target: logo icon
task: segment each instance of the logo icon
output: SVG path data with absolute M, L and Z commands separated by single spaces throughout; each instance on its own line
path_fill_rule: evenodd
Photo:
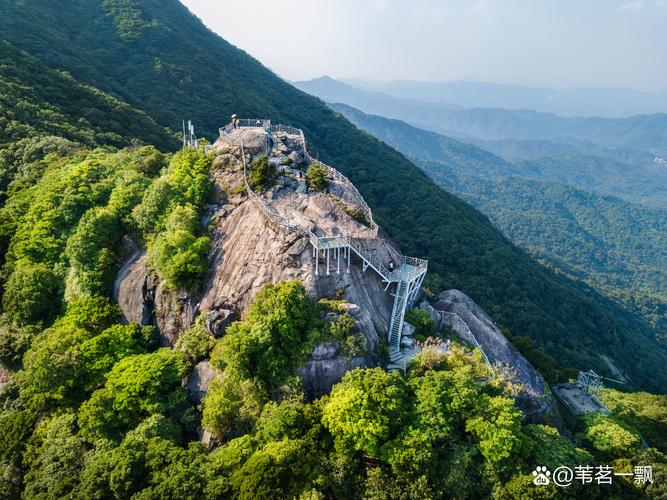
M 550 479 L 551 473 L 546 466 L 537 466 L 535 470 L 531 473 L 534 476 L 533 483 L 538 486 L 545 486 L 550 484 Z

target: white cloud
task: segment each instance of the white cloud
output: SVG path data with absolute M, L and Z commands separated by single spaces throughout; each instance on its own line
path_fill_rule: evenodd
M 493 0 L 477 0 L 471 5 L 470 11 L 472 14 L 481 15 L 486 15 L 489 11 L 493 5 Z
M 619 5 L 618 8 L 620 10 L 640 10 L 646 7 L 648 5 L 647 4 L 646 0 L 632 0 L 634 1 L 627 2 Z
M 621 4 L 616 7 L 620 10 L 629 11 L 638 11 L 653 7 L 667 7 L 667 0 L 633 0 Z

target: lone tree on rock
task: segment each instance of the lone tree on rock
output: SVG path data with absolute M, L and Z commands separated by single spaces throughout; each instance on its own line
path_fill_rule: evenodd
M 323 191 L 327 186 L 326 175 L 326 171 L 321 165 L 316 163 L 312 163 L 309 167 L 306 174 L 306 180 L 309 187 L 318 191 Z

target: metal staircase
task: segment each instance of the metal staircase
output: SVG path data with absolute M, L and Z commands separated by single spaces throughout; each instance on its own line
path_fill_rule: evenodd
M 405 281 L 400 281 L 397 285 L 389 331 L 388 341 L 390 357 L 390 361 L 394 362 L 402 358 L 400 351 L 401 334 L 403 326 L 403 322 L 409 295 L 408 291 L 410 284 Z

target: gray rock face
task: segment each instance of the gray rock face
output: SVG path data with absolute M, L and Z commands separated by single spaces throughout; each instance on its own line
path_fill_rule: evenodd
M 216 372 L 211 366 L 209 360 L 205 360 L 198 363 L 195 367 L 192 373 L 188 378 L 186 386 L 188 393 L 188 397 L 192 403 L 196 405 L 200 404 L 207 392 L 210 384 L 216 376 Z
M 223 336 L 227 327 L 232 323 L 238 319 L 236 314 L 231 308 L 222 307 L 222 308 L 206 312 L 205 315 L 205 324 L 207 332 L 217 338 L 219 338 Z
M 534 368 L 502 334 L 488 315 L 468 296 L 457 290 L 449 290 L 439 294 L 436 301 L 431 304 L 432 308 L 436 310 L 454 312 L 464 321 L 481 346 L 492 364 L 498 363 L 512 373 L 515 379 L 522 385 L 524 389 L 517 399 L 529 422 L 544 423 L 563 429 L 564 425 L 558 410 L 556 401 L 543 378 Z
M 119 305 L 123 314 L 124 321 L 128 323 L 138 323 L 142 325 L 147 325 L 152 324 L 151 309 L 151 304 L 147 297 L 146 276 L 146 257 L 145 252 L 135 252 L 125 263 L 118 273 L 114 286 L 114 299 Z
M 314 399 L 326 394 L 330 391 L 332 386 L 339 382 L 347 371 L 364 366 L 368 366 L 367 361 L 363 358 L 355 358 L 351 360 L 346 359 L 340 355 L 338 342 L 328 342 L 317 346 L 314 350 L 309 361 L 298 372 L 303 381 L 303 388 L 306 395 L 309 399 Z
M 198 313 L 198 305 L 193 298 L 178 292 L 170 290 L 155 276 L 148 275 L 146 269 L 146 256 L 144 252 L 136 254 L 129 259 L 118 274 L 114 288 L 114 298 L 119 305 L 125 322 L 134 322 L 144 325 L 155 325 L 160 335 L 161 345 L 166 346 L 173 346 L 177 339 L 180 332 L 190 327 Z

